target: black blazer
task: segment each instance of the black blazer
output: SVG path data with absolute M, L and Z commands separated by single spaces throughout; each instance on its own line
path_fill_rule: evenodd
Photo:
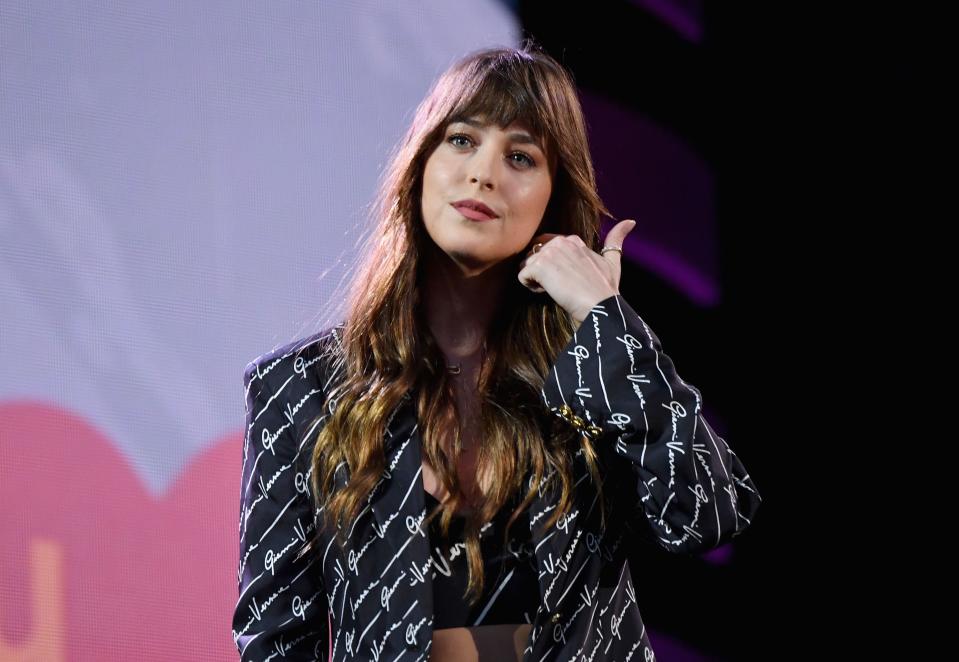
M 540 606 L 533 619 L 523 662 L 573 659 L 653 660 L 627 561 L 629 547 L 643 537 L 673 553 L 697 553 L 713 548 L 740 534 L 753 518 L 762 498 L 739 458 L 703 419 L 701 392 L 681 379 L 653 332 L 619 294 L 600 301 L 556 359 L 541 393 L 545 408 L 592 437 L 603 466 L 607 524 L 601 528 L 597 495 L 580 450 L 574 458 L 576 489 L 572 510 L 546 533 L 541 525 L 558 504 L 558 494 L 541 486 L 528 512 L 539 570 Z M 365 660 L 414 662 L 428 659 L 432 636 L 431 554 L 427 531 L 419 526 L 427 512 L 421 470 L 421 445 L 412 399 L 408 394 L 394 412 L 384 438 L 388 467 L 349 531 L 349 547 L 344 555 L 328 533 L 315 552 L 299 557 L 297 553 L 325 516 L 309 495 L 309 459 L 318 428 L 336 405 L 323 396 L 340 371 L 323 354 L 338 338 L 342 324 L 259 357 L 245 368 L 247 430 L 243 451 L 239 530 L 238 599 L 232 621 L 234 639 L 243 660 Z M 349 480 L 345 463 L 335 473 L 338 488 Z

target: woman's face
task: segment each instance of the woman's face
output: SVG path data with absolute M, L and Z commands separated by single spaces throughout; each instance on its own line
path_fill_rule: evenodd
M 522 123 L 515 122 L 504 129 L 485 125 L 476 117 L 453 123 L 446 127 L 443 139 L 428 158 L 424 170 L 421 205 L 422 216 L 428 233 L 437 247 L 468 272 L 479 272 L 505 259 L 523 252 L 540 226 L 552 189 L 552 178 L 545 153 Z M 477 200 L 489 207 L 497 217 L 487 220 L 474 220 L 453 205 L 462 200 Z

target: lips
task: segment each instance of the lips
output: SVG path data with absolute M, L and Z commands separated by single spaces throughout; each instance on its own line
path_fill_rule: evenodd
M 497 218 L 497 214 L 485 204 L 477 200 L 471 199 L 466 200 L 462 200 L 452 203 L 453 206 L 466 216 L 475 220 L 487 220 Z

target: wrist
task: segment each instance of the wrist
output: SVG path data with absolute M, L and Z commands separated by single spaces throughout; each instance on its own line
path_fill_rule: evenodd
M 611 297 L 618 295 L 619 291 L 614 291 L 603 295 L 598 298 L 590 305 L 576 311 L 572 312 L 570 316 L 574 326 L 576 331 L 589 315 L 591 311 L 595 306 Z

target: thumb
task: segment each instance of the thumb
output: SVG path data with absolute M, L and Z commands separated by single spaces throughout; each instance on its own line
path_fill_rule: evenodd
M 636 225 L 636 221 L 631 219 L 625 219 L 616 224 L 607 234 L 603 244 L 606 246 L 613 246 L 622 248 L 623 244 L 628 233 L 632 231 Z

